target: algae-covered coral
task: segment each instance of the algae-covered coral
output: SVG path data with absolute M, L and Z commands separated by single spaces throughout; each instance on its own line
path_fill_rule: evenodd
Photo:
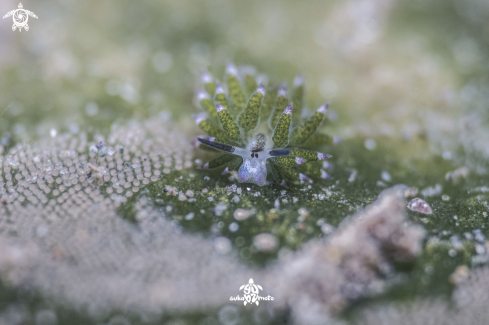
M 211 137 L 206 139 L 197 138 L 202 144 L 226 153 L 205 164 L 203 168 L 207 169 L 220 168 L 228 172 L 238 169 L 238 182 L 252 183 L 262 186 L 267 184 L 267 174 L 271 174 L 276 183 L 286 187 L 286 181 L 304 181 L 309 178 L 303 173 L 316 177 L 328 178 L 326 171 L 322 169 L 322 160 L 331 157 L 326 154 L 305 149 L 312 147 L 319 147 L 332 143 L 332 136 L 315 132 L 326 118 L 327 104 L 322 105 L 308 120 L 302 121 L 304 86 L 301 75 L 295 78 L 292 91 L 292 100 L 288 96 L 285 83 L 280 86 L 271 85 L 267 87 L 257 81 L 251 68 L 241 69 L 240 74 L 234 65 L 229 63 L 226 70 L 227 97 L 222 86 L 208 74 L 203 74 L 202 79 L 206 92 L 199 92 L 198 98 L 203 109 L 207 110 L 208 115 L 199 114 L 194 117 L 197 125 Z M 260 76 L 261 82 L 266 82 L 266 77 Z
M 398 186 L 385 191 L 374 203 L 342 226 L 324 242 L 311 241 L 300 251 L 284 260 L 278 275 L 272 275 L 277 279 L 275 283 L 279 304 L 286 305 L 291 309 L 293 317 L 298 324 L 308 323 L 313 324 L 322 323 L 353 301 L 383 291 L 383 279 L 395 272 L 394 263 L 411 261 L 419 255 L 421 250 L 421 242 L 426 232 L 421 226 L 408 223 L 404 214 L 406 187 Z

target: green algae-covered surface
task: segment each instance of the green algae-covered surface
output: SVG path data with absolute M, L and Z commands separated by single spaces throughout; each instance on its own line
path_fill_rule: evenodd
M 489 5 L 481 0 L 422 1 L 368 0 L 336 1 L 182 1 L 146 2 L 114 1 L 40 1 L 23 3 L 25 9 L 35 12 L 39 19 L 29 19 L 30 31 L 12 32 L 10 18 L 0 21 L 0 139 L 2 162 L 0 229 L 0 263 L 0 324 L 177 324 L 410 323 L 455 323 L 482 324 L 488 312 L 472 315 L 487 299 L 478 294 L 489 288 L 488 256 L 489 218 Z M 332 156 L 323 167 L 331 177 L 283 187 L 277 184 L 262 186 L 238 183 L 235 174 L 197 168 L 218 155 L 190 144 L 200 132 L 191 115 L 201 112 L 195 92 L 204 90 L 200 77 L 205 71 L 220 79 L 229 61 L 239 66 L 252 66 L 276 86 L 302 73 L 306 88 L 304 105 L 311 115 L 324 101 L 330 104 L 326 120 L 318 130 L 335 137 L 336 142 L 316 148 Z M 432 215 L 406 209 L 405 227 L 420 226 L 425 230 L 419 249 L 408 261 L 389 260 L 389 270 L 376 269 L 378 286 L 348 297 L 340 308 L 322 299 L 327 314 L 298 318 L 293 306 L 266 301 L 255 309 L 238 302 L 222 302 L 219 297 L 242 294 L 238 289 L 252 276 L 264 288 L 263 295 L 275 293 L 269 279 L 288 266 L 286 256 L 308 254 L 307 243 L 325 243 L 340 228 L 352 222 L 350 218 L 377 200 L 382 191 L 399 184 L 407 186 L 405 207 L 411 199 L 418 197 L 430 204 Z M 78 281 L 109 283 L 111 274 L 118 274 L 105 297 L 85 286 L 69 286 Z M 468 319 L 439 316 L 439 310 L 452 306 Z M 36 181 L 27 171 L 31 161 L 43 173 Z M 147 222 L 158 219 L 172 229 L 170 234 Z M 4 1 L 0 6 L 3 13 L 18 7 L 16 2 Z M 42 198 L 24 182 L 32 182 L 47 194 Z M 481 287 L 468 299 L 463 299 L 464 288 Z M 90 188 L 80 200 L 75 199 L 79 190 Z M 69 171 L 85 179 L 70 181 Z M 152 264 L 161 250 L 163 261 Z M 208 263 L 205 275 L 197 271 Z M 55 151 L 60 163 L 48 155 Z M 423 305 L 424 313 L 412 311 Z M 374 259 L 362 263 L 377 265 Z

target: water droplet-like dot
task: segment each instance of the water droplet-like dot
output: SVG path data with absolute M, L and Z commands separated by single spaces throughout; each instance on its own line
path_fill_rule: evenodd
M 375 149 L 376 145 L 376 144 L 375 140 L 371 139 L 366 139 L 368 140 L 365 140 L 364 144 L 365 148 L 369 149 L 367 150 L 372 150 Z
M 254 209 L 248 210 L 240 208 L 239 208 L 234 211 L 233 215 L 235 219 L 235 220 L 242 221 L 247 219 L 255 213 L 255 211 Z M 239 197 L 236 196 L 238 199 L 239 201 Z
M 235 232 L 238 231 L 239 228 L 239 224 L 236 222 L 232 222 L 228 227 L 231 232 Z
M 224 255 L 230 253 L 232 249 L 232 245 L 230 240 L 228 238 L 224 237 L 218 237 L 214 239 L 214 247 L 217 253 Z
M 274 235 L 267 233 L 261 233 L 263 234 L 256 235 L 253 239 L 253 244 L 259 251 L 268 252 L 275 251 L 278 246 L 278 240 Z

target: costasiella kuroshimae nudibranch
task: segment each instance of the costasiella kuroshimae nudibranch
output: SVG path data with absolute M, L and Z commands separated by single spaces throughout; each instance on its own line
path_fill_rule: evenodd
M 255 184 L 261 186 L 268 184 L 270 179 L 287 188 L 287 182 L 304 181 L 317 177 L 325 179 L 330 177 L 322 168 L 324 159 L 332 157 L 330 155 L 310 150 L 333 142 L 331 136 L 315 132 L 326 118 L 328 104 L 321 105 L 313 115 L 302 121 L 304 87 L 302 76 L 295 77 L 290 99 L 285 83 L 277 86 L 271 85 L 266 86 L 266 77 L 255 77 L 253 69 L 248 67 L 239 69 L 232 64 L 227 64 L 225 84 L 227 90 L 208 73 L 202 73 L 202 80 L 205 90 L 197 93 L 198 102 L 206 112 L 196 114 L 194 118 L 197 124 L 208 135 L 199 137 L 196 142 L 202 149 L 209 148 L 225 153 L 203 165 L 202 169 L 221 169 L 226 173 L 237 169 L 238 182 Z

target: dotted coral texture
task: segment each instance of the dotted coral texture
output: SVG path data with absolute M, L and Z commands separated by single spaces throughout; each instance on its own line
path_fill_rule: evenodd
M 143 186 L 191 165 L 188 140 L 180 133 L 172 129 L 171 124 L 158 119 L 129 125 L 115 130 L 108 139 L 99 138 L 88 142 L 86 134 L 60 135 L 26 148 L 19 149 L 15 155 L 4 156 L 2 162 L 2 188 L 0 214 L 0 277 L 4 283 L 18 287 L 33 287 L 48 297 L 60 298 L 73 307 L 84 307 L 92 315 L 118 308 L 159 313 L 163 309 L 195 309 L 223 304 L 246 276 L 237 263 L 216 253 L 212 241 L 198 236 L 182 234 L 180 228 L 174 227 L 161 211 L 149 205 L 144 196 L 135 203 L 137 224 L 130 223 L 117 214 L 117 207 L 139 192 Z M 106 145 L 97 152 L 92 148 L 103 141 Z M 217 288 L 211 296 L 207 293 L 209 288 Z

